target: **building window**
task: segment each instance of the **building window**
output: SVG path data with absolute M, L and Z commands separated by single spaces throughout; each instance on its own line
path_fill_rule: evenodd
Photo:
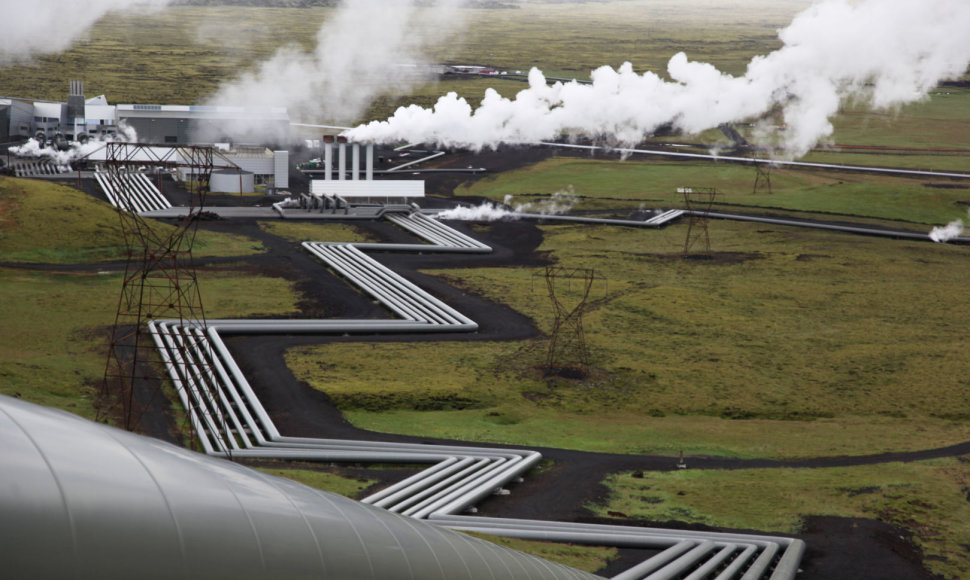
M 173 143 L 173 144 L 178 142 L 178 140 L 177 136 L 165 136 L 165 143 Z

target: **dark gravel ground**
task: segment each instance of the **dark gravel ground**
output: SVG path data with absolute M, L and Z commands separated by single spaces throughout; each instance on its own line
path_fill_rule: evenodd
M 675 469 L 676 457 L 637 456 L 536 448 L 554 465 L 511 487 L 512 495 L 488 499 L 479 506 L 481 515 L 571 521 L 698 528 L 677 522 L 645 522 L 630 519 L 619 513 L 608 519 L 597 518 L 583 506 L 604 498 L 608 490 L 601 483 L 607 475 L 618 471 Z M 325 395 L 300 383 L 283 363 L 283 352 L 292 346 L 332 341 L 393 340 L 430 340 L 427 336 L 401 336 L 390 337 L 244 336 L 227 337 L 226 342 L 281 431 L 286 435 L 352 439 L 446 443 L 424 438 L 382 434 L 361 430 L 348 423 Z M 494 253 L 482 256 L 377 254 L 381 261 L 481 324 L 479 332 L 469 335 L 449 335 L 448 340 L 516 340 L 536 335 L 539 331 L 523 315 L 419 273 L 415 269 L 497 265 L 533 266 L 539 268 L 547 262 L 536 250 L 541 241 L 541 232 L 532 222 L 495 222 L 484 231 L 476 230 L 473 235 L 496 249 Z M 904 580 L 934 578 L 921 565 L 921 556 L 908 532 L 874 520 L 854 518 L 809 517 L 800 536 L 808 546 L 799 577 L 807 580 L 866 579 Z M 203 228 L 237 233 L 259 238 L 269 250 L 266 254 L 245 259 L 245 268 L 293 280 L 303 296 L 298 317 L 387 317 L 387 312 L 339 279 L 295 245 L 263 233 L 256 224 L 240 220 L 204 222 Z M 785 462 L 687 457 L 690 469 L 768 468 L 785 466 L 818 467 L 913 460 L 970 453 L 970 442 L 949 448 L 912 453 L 859 457 L 837 457 Z M 448 156 L 439 166 L 484 166 L 498 171 L 533 163 L 552 154 L 548 149 L 526 149 L 482 154 L 474 157 Z M 428 194 L 446 197 L 467 176 L 444 174 L 428 181 Z M 387 241 L 414 241 L 408 234 L 386 223 L 355 223 Z M 600 573 L 610 576 L 648 557 L 649 551 L 621 550 L 621 558 Z M 361 474 L 387 482 L 405 477 L 410 472 L 392 469 L 364 470 L 341 468 L 351 474 Z M 154 433 L 170 439 L 170 433 Z M 445 198 L 429 203 L 446 203 Z

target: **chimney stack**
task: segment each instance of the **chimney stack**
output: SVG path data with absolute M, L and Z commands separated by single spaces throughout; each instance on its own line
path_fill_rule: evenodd
M 368 182 L 373 180 L 373 173 L 374 169 L 373 165 L 374 161 L 374 144 L 368 144 L 366 148 L 366 173 L 365 178 Z
M 359 144 L 355 143 L 353 144 L 352 165 L 352 180 L 356 181 L 359 180 L 360 174 L 360 148 Z
M 323 137 L 324 145 L 324 179 L 329 182 L 332 178 L 333 158 L 333 144 L 335 140 L 334 135 L 326 135 Z
M 342 136 L 337 136 L 338 150 L 338 180 L 345 180 L 346 176 L 346 151 L 347 139 Z

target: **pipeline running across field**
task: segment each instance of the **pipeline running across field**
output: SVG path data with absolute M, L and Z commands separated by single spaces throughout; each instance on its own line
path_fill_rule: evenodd
M 519 480 L 541 460 L 541 454 L 530 450 L 291 437 L 281 434 L 221 338 L 226 335 L 303 333 L 325 335 L 474 332 L 479 325 L 366 254 L 363 250 L 486 253 L 492 248 L 420 212 L 406 213 L 386 213 L 382 217 L 424 239 L 430 244 L 371 244 L 303 242 L 303 248 L 395 314 L 395 319 L 241 320 L 214 319 L 203 322 L 154 321 L 149 324 L 150 333 L 204 452 L 212 456 L 337 462 L 430 464 L 428 468 L 363 499 L 364 503 L 454 529 L 527 539 L 650 549 L 658 553 L 614 578 L 618 580 L 705 578 L 753 580 L 758 579 L 789 580 L 794 578 L 806 546 L 802 540 L 784 537 L 468 516 L 479 502 L 492 495 L 509 493 L 505 486 Z

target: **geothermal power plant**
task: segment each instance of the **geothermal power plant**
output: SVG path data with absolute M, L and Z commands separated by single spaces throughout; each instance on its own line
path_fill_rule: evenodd
M 0 495 L 0 539 L 18 555 L 13 562 L 15 577 L 129 578 L 133 573 L 150 577 L 315 578 L 588 578 L 588 574 L 459 534 L 455 530 L 526 539 L 639 549 L 650 556 L 615 578 L 794 578 L 806 545 L 800 540 L 786 537 L 474 516 L 478 503 L 510 492 L 542 459 L 540 452 L 524 449 L 294 437 L 280 431 L 223 339 L 231 336 L 269 334 L 337 336 L 447 335 L 476 332 L 478 323 L 381 263 L 373 253 L 488 254 L 492 248 L 435 217 L 439 210 L 423 210 L 424 181 L 410 175 L 424 161 L 447 153 L 428 150 L 375 175 L 375 158 L 391 156 L 394 152 L 328 135 L 312 146 L 319 155 L 300 190 L 291 186 L 288 151 L 253 146 L 203 147 L 213 155 L 205 171 L 194 162 L 198 146 L 178 143 L 186 133 L 167 136 L 145 131 L 131 111 L 166 119 L 172 128 L 212 119 L 211 111 L 119 105 L 111 116 L 103 104 L 92 105 L 105 119 L 98 129 L 64 105 L 55 123 L 55 105 L 35 102 L 34 111 L 51 108 L 42 124 L 25 124 L 22 131 L 50 152 L 49 161 L 66 171 L 59 178 L 94 182 L 100 197 L 134 219 L 178 219 L 202 209 L 226 219 L 383 220 L 414 236 L 410 243 L 340 243 L 307 239 L 299 249 L 382 306 L 390 316 L 377 319 L 143 319 L 144 332 L 188 416 L 203 455 L 9 398 L 0 398 L 0 427 L 8 444 L 3 469 L 9 482 Z M 424 469 L 357 502 L 258 473 L 225 460 L 245 459 L 423 465 Z M 208 170 L 214 186 L 223 172 L 235 183 L 265 157 L 272 161 L 260 175 L 280 201 L 261 206 L 225 204 L 189 208 L 168 198 L 169 182 L 188 184 Z M 117 140 L 119 124 L 134 128 L 145 144 L 101 143 L 101 135 Z M 657 229 L 684 214 L 672 210 L 632 224 Z M 29 160 L 19 160 L 8 169 L 15 172 Z
M 475 516 L 476 506 L 485 500 L 500 501 L 541 461 L 541 453 L 529 449 L 296 437 L 282 433 L 223 339 L 242 335 L 382 336 L 475 333 L 479 323 L 382 264 L 379 256 L 394 253 L 462 255 L 491 253 L 492 248 L 449 224 L 442 209 L 423 209 L 425 182 L 410 174 L 447 152 L 427 150 L 386 170 L 375 171 L 375 160 L 393 156 L 394 151 L 328 134 L 310 147 L 318 155 L 302 173 L 294 170 L 287 150 L 250 145 L 203 146 L 167 142 L 149 131 L 148 143 L 101 142 L 89 121 L 72 120 L 70 103 L 64 105 L 67 116 L 29 126 L 35 142 L 46 141 L 47 159 L 65 172 L 59 178 L 95 183 L 100 197 L 134 220 L 180 220 L 202 210 L 225 219 L 358 220 L 385 221 L 413 236 L 410 242 L 356 244 L 307 239 L 298 248 L 381 306 L 390 316 L 376 319 L 238 319 L 150 318 L 139 323 L 189 419 L 200 454 L 13 399 L 0 397 L 0 429 L 7 444 L 3 469 L 9 484 L 0 489 L 0 540 L 14 552 L 14 577 L 123 578 L 134 574 L 163 578 L 179 575 L 243 578 L 585 578 L 594 576 L 459 534 L 455 530 L 518 538 L 641 550 L 647 557 L 613 578 L 621 580 L 652 578 L 795 579 L 806 547 L 802 540 L 780 536 Z M 226 459 L 421 465 L 423 469 L 357 502 L 252 471 Z M 207 171 L 212 194 L 245 190 L 219 186 L 222 174 L 234 185 L 255 174 L 278 201 L 254 206 L 225 202 L 203 207 L 174 202 L 162 191 L 198 180 Z M 657 229 L 688 215 L 687 210 L 667 210 L 630 220 L 519 212 L 515 217 Z M 148 108 L 119 106 L 103 125 L 109 133 L 121 124 L 137 128 L 140 121 L 123 113 Z M 185 111 L 168 118 L 173 128 L 210 115 L 211 110 Z M 828 225 L 866 235 L 927 236 Z M 709 213 L 707 217 L 753 220 L 748 216 Z M 195 160 L 200 150 L 210 154 L 205 169 Z M 811 224 L 764 218 L 769 223 L 806 226 Z M 169 107 L 151 110 L 154 116 L 175 112 Z M 80 126 L 93 138 L 77 140 Z M 7 170 L 28 166 L 29 160 L 20 160 Z M 291 187 L 290 174 L 305 176 Z M 36 103 L 35 112 L 50 104 Z
M 357 43 L 373 42 L 382 58 L 356 64 L 374 79 L 389 75 L 388 55 L 403 51 L 415 35 L 365 34 L 368 21 L 388 16 L 414 27 L 413 13 L 355 13 L 352 2 L 333 15 L 339 29 L 321 29 L 316 52 L 295 52 L 302 73 L 285 79 L 299 86 L 280 96 L 280 67 L 268 66 L 217 93 L 221 98 L 258 93 L 278 95 L 278 106 L 111 104 L 105 96 L 87 97 L 82 81 L 70 81 L 65 101 L 0 97 L 0 141 L 10 144 L 1 169 L 9 175 L 66 182 L 117 209 L 128 255 L 102 393 L 125 430 L 25 401 L 0 395 L 0 539 L 4 577 L 47 579 L 213 578 L 286 580 L 581 579 L 600 577 L 496 544 L 474 535 L 619 548 L 624 566 L 613 580 L 794 580 L 812 546 L 790 535 L 614 524 L 594 521 L 494 517 L 488 509 L 528 487 L 546 485 L 537 472 L 546 451 L 526 447 L 439 441 L 355 431 L 360 437 L 324 437 L 288 432 L 259 354 L 237 352 L 241 336 L 278 336 L 361 341 L 462 338 L 482 330 L 467 295 L 442 299 L 429 276 L 402 276 L 402 263 L 426 255 L 458 265 L 492 254 L 494 242 L 455 222 L 458 215 L 659 230 L 680 220 L 726 219 L 930 242 L 932 234 L 767 216 L 740 215 L 703 208 L 644 208 L 625 218 L 513 209 L 493 203 L 471 208 L 429 196 L 427 183 L 442 173 L 481 174 L 474 154 L 508 145 L 591 155 L 648 155 L 746 165 L 967 180 L 967 173 L 793 161 L 833 134 L 830 119 L 845 101 L 865 95 L 873 106 L 892 108 L 920 100 L 936 83 L 966 73 L 970 47 L 941 39 L 965 38 L 970 11 L 949 0 L 819 3 L 779 33 L 781 48 L 752 62 L 743 76 L 726 75 L 679 52 L 668 62 L 669 81 L 626 64 L 593 70 L 590 82 L 553 82 L 538 70 L 508 76 L 490 66 L 430 67 L 434 74 L 465 74 L 522 80 L 529 84 L 514 101 L 489 92 L 478 108 L 451 92 L 430 108 L 402 107 L 390 118 L 351 128 L 308 126 L 321 133 L 296 145 L 290 111 L 347 97 L 346 75 L 332 74 L 329 57 Z M 312 310 L 289 317 L 206 318 L 190 254 L 197 227 L 210 219 L 230 231 L 234 221 L 366 222 L 389 236 L 380 241 L 346 242 L 312 238 L 288 243 L 286 258 L 306 261 L 309 279 L 338 279 L 360 316 L 324 317 Z M 358 502 L 248 468 L 294 462 L 410 468 Z M 692 152 L 667 143 L 652 149 L 636 145 L 662 128 L 696 135 L 719 127 L 737 146 L 744 140 L 731 124 L 770 116 L 783 119 L 775 133 L 782 156 Z M 133 433 L 145 408 L 159 405 L 162 385 L 189 427 L 189 449 Z M 1 56 L 56 52 L 62 40 L 50 34 L 50 47 L 10 41 Z M 355 93 L 348 118 L 357 118 L 375 95 Z M 870 23 L 894 50 L 871 50 Z M 608 150 L 591 139 L 566 141 L 564 134 L 606 136 Z M 426 167 L 460 153 L 462 166 Z M 900 74 L 899 66 L 920 69 L 929 61 L 932 74 Z M 324 95 L 317 78 L 332 79 L 338 90 Z M 313 418 L 316 426 L 341 420 L 334 414 Z M 666 469 L 687 469 L 683 455 Z M 554 512 L 551 505 L 538 505 L 530 513 Z M 804 66 L 808 52 L 820 67 Z M 934 34 L 909 34 L 920 25 Z M 948 241 L 969 243 L 956 232 Z

